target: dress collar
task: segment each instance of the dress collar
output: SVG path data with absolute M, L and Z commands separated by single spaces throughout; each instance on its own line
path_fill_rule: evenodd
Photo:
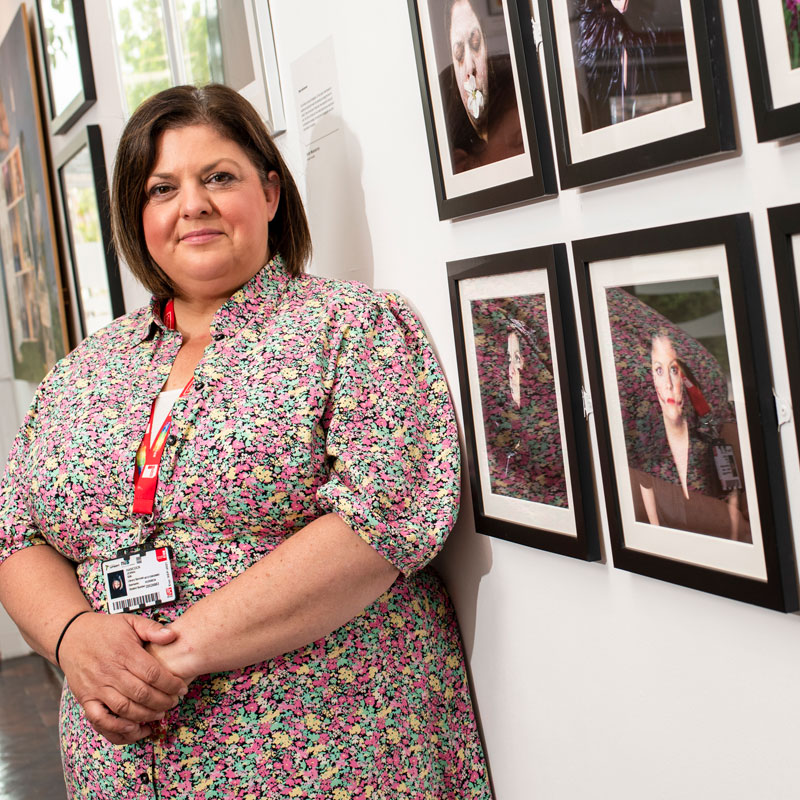
M 257 315 L 263 318 L 270 315 L 277 306 L 291 277 L 281 256 L 277 254 L 245 284 L 239 289 L 222 305 L 213 318 L 210 329 L 212 337 L 228 338 L 233 336 Z M 165 333 L 169 333 L 161 317 L 162 300 L 152 296 L 149 306 L 142 315 L 135 339 L 136 344 L 153 337 L 159 329 Z

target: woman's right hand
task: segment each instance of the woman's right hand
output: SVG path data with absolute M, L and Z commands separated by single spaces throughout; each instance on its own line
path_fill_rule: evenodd
M 150 619 L 132 614 L 110 615 L 99 613 L 81 615 L 68 628 L 61 643 L 59 659 L 72 694 L 84 709 L 87 718 L 95 730 L 114 744 L 129 744 L 151 735 L 152 729 L 148 723 L 161 719 L 166 711 L 174 707 L 187 690 L 186 682 L 170 672 L 143 647 L 145 643 L 168 644 L 174 640 L 175 632 Z

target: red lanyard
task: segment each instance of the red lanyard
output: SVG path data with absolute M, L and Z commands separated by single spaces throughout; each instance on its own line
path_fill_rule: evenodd
M 156 401 L 154 400 L 144 437 L 136 455 L 134 474 L 134 494 L 133 513 L 149 515 L 153 512 L 160 462 L 172 421 L 172 410 L 168 413 L 155 439 L 151 445 L 151 431 Z M 163 314 L 164 323 L 171 331 L 176 329 L 173 300 L 169 299 L 166 303 Z M 188 392 L 193 380 L 191 376 L 179 397 L 185 396 Z

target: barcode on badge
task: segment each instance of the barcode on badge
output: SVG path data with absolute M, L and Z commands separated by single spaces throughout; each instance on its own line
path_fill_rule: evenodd
M 159 602 L 159 593 L 150 593 L 141 596 L 122 599 L 112 603 L 113 614 L 114 613 L 134 607 L 143 606 Z

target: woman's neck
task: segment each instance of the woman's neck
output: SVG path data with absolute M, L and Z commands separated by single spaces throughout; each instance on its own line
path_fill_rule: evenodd
M 181 334 L 185 343 L 196 340 L 210 339 L 210 325 L 215 315 L 228 298 L 190 299 L 182 297 L 174 297 L 174 306 L 176 326 Z

